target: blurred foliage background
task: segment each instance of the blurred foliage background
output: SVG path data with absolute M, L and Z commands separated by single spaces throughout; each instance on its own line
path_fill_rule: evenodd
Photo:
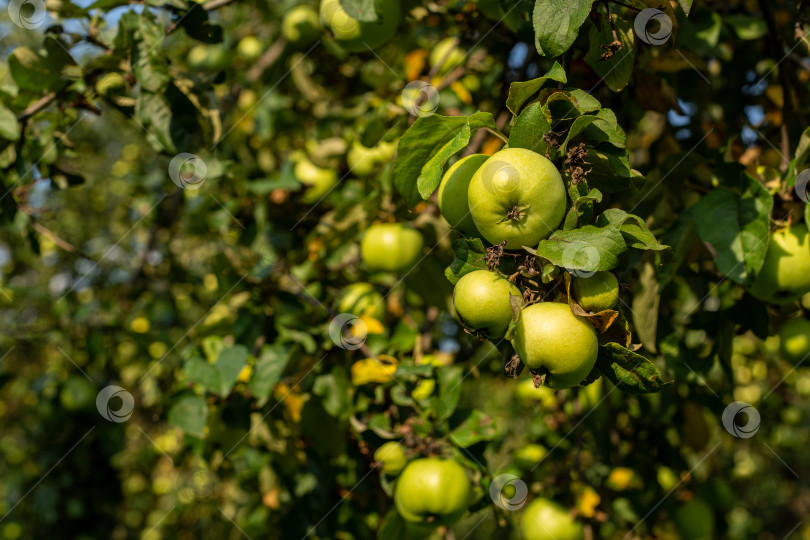
M 630 38 L 628 63 L 606 76 L 589 56 L 607 50 L 601 33 L 609 11 L 627 29 L 645 2 L 596 2 L 572 47 L 558 57 L 571 86 L 585 90 L 614 111 L 626 133 L 630 164 L 644 179 L 629 191 L 607 194 L 601 206 L 633 209 L 673 251 L 667 264 L 637 253 L 619 273 L 624 304 L 643 352 L 674 382 L 658 393 L 638 396 L 618 392 L 608 380 L 555 394 L 503 376 L 501 352 L 463 332 L 451 315 L 445 267 L 453 261 L 452 234 L 431 199 L 410 210 L 392 184 L 393 154 L 383 155 L 366 171 L 354 171 L 349 152 L 394 144 L 413 120 L 403 87 L 421 78 L 440 90 L 436 113 L 454 116 L 489 111 L 506 132 L 512 116 L 504 105 L 510 83 L 539 77 L 554 61 L 536 52 L 531 2 L 402 1 L 402 19 L 392 39 L 379 46 L 348 52 L 323 28 L 297 42 L 282 33 L 282 21 L 298 2 L 147 2 L 46 0 L 43 22 L 26 29 L 4 14 L 0 82 L 0 222 L 0 538 L 377 538 L 392 507 L 389 482 L 373 467 L 373 451 L 387 440 L 404 440 L 413 456 L 441 449 L 466 465 L 476 484 L 476 501 L 458 526 L 434 534 L 448 538 L 510 537 L 521 512 L 502 511 L 487 494 L 495 475 L 513 473 L 529 485 L 530 497 L 547 496 L 575 512 L 590 538 L 810 538 L 808 474 L 810 369 L 780 357 L 776 330 L 800 305 L 769 306 L 752 298 L 697 234 L 693 209 L 705 194 L 724 185 L 723 166 L 742 166 L 776 197 L 773 219 L 801 221 L 805 206 L 785 189 L 805 159 L 809 66 L 805 2 L 704 1 L 666 4 L 675 26 L 671 39 L 658 46 Z M 377 221 L 409 221 L 425 236 L 425 259 L 409 274 L 369 273 L 358 259 L 361 233 Z M 345 350 L 330 340 L 329 327 L 346 286 L 367 281 L 385 300 L 362 350 Z M 762 415 L 759 430 L 752 438 L 733 437 L 720 422 L 726 405 L 746 400 Z M 180 189 L 168 174 L 171 159 L 183 151 L 199 156 L 207 170 L 199 189 Z M 134 396 L 132 415 L 124 421 L 106 421 L 96 407 L 97 393 L 112 384 Z M 456 37 L 463 56 L 457 68 L 442 74 L 429 55 L 447 37 Z M 390 356 L 397 365 L 395 376 L 360 363 L 370 354 Z M 504 142 L 482 130 L 470 143 L 483 153 L 494 153 Z M 694 521 L 709 526 L 706 537 L 688 530 Z M 327 181 L 302 179 L 310 165 Z M 735 228 L 716 216 L 713 226 Z

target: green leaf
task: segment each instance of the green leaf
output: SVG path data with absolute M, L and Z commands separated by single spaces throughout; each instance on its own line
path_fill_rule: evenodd
M 578 185 L 571 185 L 568 190 L 569 195 L 572 201 L 572 205 L 569 209 L 565 219 L 563 229 L 568 230 L 576 229 L 582 219 L 585 218 L 585 224 L 589 224 L 593 216 L 593 204 L 602 201 L 602 193 L 597 189 L 592 189 L 587 191 L 587 183 L 584 181 Z
M 184 368 L 188 380 L 198 384 L 208 391 L 215 392 L 219 392 L 222 386 L 221 376 L 216 367 L 199 356 L 194 356 L 185 363 Z
M 735 14 L 724 16 L 722 20 L 732 28 L 740 40 L 753 40 L 761 38 L 767 34 L 767 25 L 764 18 L 745 15 Z
M 249 353 L 248 349 L 242 345 L 223 348 L 216 362 L 215 366 L 220 375 L 221 385 L 218 392 L 223 396 L 228 394 L 236 381 L 242 369 L 247 362 Z
M 452 246 L 455 257 L 453 262 L 445 269 L 445 276 L 454 286 L 462 276 L 475 270 L 486 269 L 487 265 L 484 259 L 486 255 L 486 250 L 480 238 L 463 238 L 453 241 Z
M 469 416 L 449 434 L 450 439 L 457 447 L 466 448 L 481 441 L 487 441 L 492 440 L 498 436 L 499 432 L 494 419 L 490 416 L 482 411 L 475 409 L 470 412 Z
M 626 241 L 628 246 L 633 248 L 645 250 L 662 251 L 670 249 L 669 246 L 663 245 L 658 241 L 640 217 L 626 212 L 620 209 L 613 208 L 607 210 L 598 216 L 596 220 L 596 226 L 603 226 L 611 225 L 619 229 Z
M 694 223 L 696 232 L 702 241 L 709 246 L 713 253 L 719 271 L 735 282 L 743 283 L 752 281 L 762 266 L 767 248 L 770 228 L 770 218 L 773 202 L 772 195 L 755 179 L 744 173 L 749 187 L 742 194 L 725 188 L 718 188 L 704 196 L 694 207 Z
M 610 342 L 600 346 L 597 361 L 598 369 L 622 391 L 633 394 L 643 394 L 657 392 L 670 382 L 663 381 L 657 367 L 647 358 L 631 351 L 615 342 Z
M 0 137 L 8 141 L 15 141 L 19 140 L 20 134 L 20 127 L 16 117 L 12 111 L 0 104 Z
M 62 69 L 68 65 L 75 65 L 75 61 L 66 51 L 66 46 L 62 44 L 53 35 L 47 35 L 43 43 L 44 51 L 40 54 L 26 47 L 17 47 L 11 54 L 8 60 L 10 73 L 16 84 L 22 89 L 36 91 L 57 90 L 67 85 L 70 81 L 62 78 Z
M 467 118 L 436 115 L 418 117 L 401 138 L 398 144 L 397 157 L 394 169 L 394 184 L 409 206 L 414 206 L 422 200 L 417 184 L 422 168 L 429 158 L 457 134 L 458 130 L 463 128 L 467 123 Z
M 589 49 L 584 59 L 604 82 L 611 91 L 618 92 L 627 85 L 632 75 L 635 55 L 635 49 L 632 23 L 613 14 L 613 25 L 608 19 L 607 14 L 601 14 L 599 25 L 593 24 L 589 32 Z M 611 54 L 606 48 L 614 42 L 614 26 L 616 37 L 622 45 Z
M 437 370 L 437 375 L 439 390 L 439 396 L 434 403 L 437 420 L 441 421 L 450 417 L 454 412 L 460 398 L 463 369 L 461 366 L 447 366 Z
M 202 439 L 205 435 L 205 428 L 209 411 L 206 403 L 203 398 L 189 395 L 182 398 L 173 405 L 168 413 L 168 422 L 172 425 L 179 428 L 188 434 Z
M 529 149 L 540 154 L 546 154 L 548 146 L 543 136 L 550 130 L 551 126 L 547 119 L 540 102 L 535 102 L 524 109 L 517 118 L 510 132 L 509 143 L 509 148 L 522 148 Z
M 493 116 L 487 112 L 477 112 L 466 118 L 466 123 L 456 135 L 441 148 L 423 167 L 417 181 L 417 187 L 422 199 L 427 200 L 438 187 L 441 181 L 444 164 L 454 154 L 468 145 L 473 132 L 481 128 L 487 128 L 497 131 Z
M 376 9 L 376 0 L 338 0 L 343 10 L 353 18 L 359 21 L 368 22 L 377 22 L 380 18 Z
M 553 57 L 561 55 L 573 44 L 577 36 L 579 28 L 584 22 L 590 13 L 593 0 L 537 0 L 534 7 L 532 18 L 535 35 L 535 43 L 538 53 L 543 56 Z
M 507 108 L 516 116 L 517 116 L 524 103 L 533 95 L 538 92 L 547 81 L 551 80 L 565 84 L 567 80 L 564 69 L 555 61 L 549 71 L 541 77 L 529 81 L 515 82 L 511 83 L 509 89 L 506 104 Z
M 290 353 L 288 348 L 279 344 L 272 345 L 264 345 L 261 349 L 257 359 L 253 367 L 253 374 L 248 385 L 248 389 L 256 398 L 259 405 L 263 405 L 268 399 L 273 389 L 281 378 L 281 375 L 288 363 L 290 358 Z
M 605 108 L 598 111 L 597 115 L 586 115 L 580 116 L 573 121 L 569 130 L 565 141 L 561 149 L 562 154 L 566 152 L 569 142 L 578 136 L 582 135 L 583 141 L 594 144 L 601 142 L 607 142 L 618 148 L 625 148 L 626 135 L 619 125 L 615 115 L 612 110 Z
M 527 250 L 549 261 L 556 266 L 564 268 L 571 272 L 587 273 L 604 270 L 611 270 L 618 265 L 619 257 L 625 253 L 626 247 L 624 239 L 618 229 L 614 226 L 598 227 L 588 225 L 580 228 L 566 231 L 557 230 L 547 239 L 541 241 L 536 250 Z
M 313 387 L 313 393 L 321 398 L 321 404 L 326 412 L 332 416 L 341 419 L 346 419 L 351 415 L 352 396 L 350 383 L 345 369 L 338 367 L 333 369 L 331 373 L 318 376 L 315 380 Z
M 406 381 L 416 381 L 422 378 L 426 378 L 431 376 L 433 372 L 433 366 L 430 364 L 411 364 L 401 363 L 397 365 L 397 367 L 393 377 L 397 380 Z
M 659 286 L 653 264 L 648 261 L 642 266 L 634 292 L 631 307 L 632 316 L 634 328 L 642 344 L 653 353 L 657 352 L 656 344 L 657 336 L 657 326 L 660 301 Z

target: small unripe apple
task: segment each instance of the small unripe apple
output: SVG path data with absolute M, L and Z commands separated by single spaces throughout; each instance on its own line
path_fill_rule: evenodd
M 364 146 L 359 140 L 354 140 L 347 154 L 347 163 L 352 174 L 362 177 L 368 176 L 374 173 L 378 164 L 378 155 L 375 149 Z
M 496 273 L 486 270 L 478 270 L 466 274 L 459 279 L 455 286 L 453 296 L 453 304 L 457 315 L 463 324 L 472 330 L 481 331 L 488 339 L 498 339 L 504 336 L 513 317 L 512 304 L 512 297 L 518 302 L 519 306 L 523 306 L 523 298 L 518 288 L 506 279 Z
M 337 309 L 342 313 L 350 313 L 360 317 L 365 316 L 369 316 L 381 321 L 385 316 L 385 303 L 381 294 L 376 290 L 372 284 L 360 282 L 349 285 L 343 289 L 341 298 Z
M 337 171 L 330 169 L 321 168 L 315 165 L 304 156 L 294 165 L 294 174 L 299 181 L 307 186 L 307 190 L 301 200 L 306 203 L 314 203 L 318 201 L 330 191 L 338 181 Z
M 419 259 L 423 246 L 423 239 L 419 231 L 401 223 L 374 224 L 366 231 L 361 243 L 361 256 L 366 266 L 371 270 L 393 272 L 408 271 Z
M 317 12 L 312 7 L 305 5 L 298 5 L 286 13 L 282 22 L 282 32 L 284 36 L 289 42 L 299 46 L 308 46 L 315 42 L 320 36 L 322 29 L 321 22 Z
M 526 367 L 545 377 L 544 384 L 553 389 L 563 389 L 570 388 L 580 383 L 590 372 L 595 364 L 598 352 L 598 340 L 595 328 L 587 319 L 573 314 L 567 304 L 552 302 L 542 302 L 524 308 L 518 322 L 512 344 Z
M 250 35 L 241 38 L 237 46 L 237 53 L 246 60 L 255 60 L 261 55 L 263 48 L 261 41 L 255 36 Z
M 805 225 L 800 224 L 772 233 L 771 235 L 764 263 L 750 291 L 756 297 L 771 303 L 784 303 L 797 300 L 810 291 L 810 233 Z
M 798 318 L 785 323 L 780 330 L 779 334 L 780 340 L 780 350 L 781 356 L 785 359 L 795 363 L 799 362 L 807 358 L 810 353 L 810 320 L 803 318 Z
M 407 464 L 407 458 L 403 446 L 396 442 L 391 441 L 384 444 L 375 451 L 374 456 L 374 460 L 381 463 L 383 473 L 390 475 L 398 475 Z
M 468 202 L 468 192 L 470 181 L 475 173 L 490 156 L 483 154 L 474 154 L 462 158 L 449 167 L 442 178 L 437 194 L 439 208 L 446 221 L 454 228 L 467 235 L 478 236 L 478 232 L 473 221 Z
M 599 271 L 588 277 L 576 277 L 572 278 L 571 288 L 573 296 L 577 302 L 582 308 L 591 313 L 596 313 L 614 308 L 618 302 L 619 296 L 619 288 L 618 281 L 615 275 L 607 271 Z
M 565 508 L 552 500 L 541 498 L 536 498 L 524 509 L 520 522 L 520 527 L 523 540 L 581 540 L 585 537 L 582 525 L 573 519 Z

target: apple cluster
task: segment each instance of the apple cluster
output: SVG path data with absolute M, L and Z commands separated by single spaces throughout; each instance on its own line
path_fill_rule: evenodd
M 439 209 L 450 225 L 466 235 L 482 237 L 491 244 L 508 250 L 535 246 L 560 226 L 566 212 L 566 188 L 559 172 L 550 160 L 528 149 L 512 148 L 502 150 L 490 156 L 475 154 L 464 157 L 448 168 L 442 179 L 438 192 Z M 499 342 L 508 338 L 522 361 L 542 383 L 553 389 L 571 388 L 584 380 L 594 367 L 598 351 L 597 331 L 587 318 L 574 314 L 568 304 L 553 302 L 526 303 L 523 294 L 513 282 L 493 270 L 476 270 L 462 276 L 455 285 L 453 303 L 458 318 L 466 328 L 484 338 Z M 581 307 L 588 312 L 597 313 L 614 308 L 619 298 L 618 280 L 611 272 L 603 272 L 572 278 L 572 293 Z

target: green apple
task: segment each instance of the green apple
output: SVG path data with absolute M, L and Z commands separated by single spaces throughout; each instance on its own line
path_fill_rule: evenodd
M 375 6 L 378 20 L 373 22 L 359 21 L 359 0 L 322 0 L 320 6 L 320 18 L 324 26 L 330 30 L 339 44 L 345 49 L 351 51 L 365 51 L 367 47 L 374 48 L 389 40 L 394 35 L 401 18 L 401 11 L 400 0 L 375 0 Z
M 453 294 L 453 303 L 457 316 L 465 326 L 475 331 L 479 331 L 489 339 L 498 339 L 503 337 L 506 332 L 513 317 L 511 297 L 515 297 L 522 308 L 523 302 L 522 295 L 517 287 L 506 279 L 496 273 L 486 270 L 476 270 L 461 277 L 455 286 Z
M 401 517 L 409 522 L 420 523 L 428 523 L 435 526 L 450 525 L 454 523 L 465 513 L 471 498 L 472 489 L 464 468 L 454 460 L 440 457 L 420 458 L 409 463 L 399 477 L 394 490 L 394 500 L 396 508 Z
M 711 540 L 714 536 L 714 514 L 711 507 L 703 500 L 697 497 L 693 497 L 675 511 L 674 518 L 675 523 L 684 540 Z
M 479 236 L 471 215 L 468 202 L 468 192 L 470 181 L 474 174 L 489 157 L 484 154 L 474 154 L 462 158 L 449 167 L 442 178 L 438 191 L 438 202 L 439 208 L 444 218 L 450 225 L 466 235 Z
M 523 540 L 584 540 L 584 530 L 582 525 L 573 519 L 565 508 L 552 500 L 541 498 L 536 498 L 524 510 L 520 520 L 520 526 Z
M 407 458 L 403 446 L 396 442 L 387 442 L 377 449 L 374 454 L 374 460 L 382 464 L 382 472 L 389 475 L 398 475 L 407 464 Z
M 619 296 L 619 288 L 618 281 L 615 275 L 607 271 L 599 271 L 588 277 L 575 277 L 572 279 L 571 288 L 574 298 L 582 308 L 591 313 L 596 313 L 614 308 L 618 302 Z
M 798 224 L 771 234 L 764 263 L 750 291 L 753 295 L 762 300 L 774 303 L 784 303 L 797 300 L 810 291 L 810 233 L 805 225 Z
M 381 321 L 385 316 L 385 305 L 383 297 L 379 292 L 375 290 L 374 286 L 368 283 L 361 282 L 352 284 L 344 288 L 338 306 L 338 310 L 342 313 L 350 313 L 359 316 L 369 316 Z
M 394 272 L 409 270 L 419 259 L 423 246 L 423 239 L 421 234 L 416 230 L 406 225 L 400 223 L 375 224 L 366 231 L 361 243 L 361 256 L 367 267 L 371 270 Z
M 780 343 L 780 353 L 783 358 L 795 363 L 805 360 L 810 353 L 810 320 L 803 318 L 799 318 L 786 322 L 779 331 Z
M 321 22 L 318 13 L 311 7 L 307 5 L 298 5 L 287 12 L 282 21 L 282 32 L 287 41 L 298 46 L 308 46 L 314 43 L 320 36 L 322 29 Z
M 237 45 L 237 54 L 247 60 L 255 60 L 260 56 L 263 50 L 263 46 L 260 40 L 256 36 L 251 35 L 241 38 Z
M 429 57 L 431 67 L 436 70 L 437 73 L 444 74 L 459 65 L 465 60 L 466 56 L 463 50 L 458 47 L 458 39 L 454 37 L 449 37 L 440 41 L 432 50 Z
M 566 191 L 561 176 L 550 160 L 530 150 L 517 148 L 498 151 L 484 162 L 471 179 L 468 191 L 468 200 L 473 220 L 478 231 L 493 245 L 506 241 L 506 249 L 518 249 L 524 246 L 534 247 L 558 227 L 564 216 L 566 208 Z
M 801 300 L 801 304 L 804 309 L 809 310 L 810 310 L 810 292 L 802 296 Z
M 379 157 L 376 149 L 367 147 L 357 140 L 354 140 L 347 154 L 347 162 L 350 169 L 353 174 L 363 177 L 368 176 L 374 173 L 379 162 Z
M 206 70 L 215 71 L 224 68 L 229 62 L 228 53 L 220 46 L 196 45 L 190 49 L 187 55 L 187 65 L 193 70 Z
M 332 189 L 338 181 L 338 176 L 335 170 L 321 168 L 315 165 L 307 157 L 301 157 L 294 166 L 294 174 L 299 181 L 307 186 L 306 192 L 301 200 L 306 203 L 314 203 L 318 201 Z
M 389 142 L 382 140 L 378 142 L 377 146 L 373 149 L 377 158 L 378 163 L 385 163 L 390 161 L 394 156 L 396 154 L 397 144 L 396 142 Z
M 596 361 L 598 350 L 598 340 L 595 328 L 587 319 L 573 314 L 567 304 L 551 302 L 542 302 L 524 308 L 518 322 L 512 344 L 526 366 L 540 375 L 545 375 L 545 385 L 553 389 L 563 389 L 570 388 L 578 384 L 590 373 Z

